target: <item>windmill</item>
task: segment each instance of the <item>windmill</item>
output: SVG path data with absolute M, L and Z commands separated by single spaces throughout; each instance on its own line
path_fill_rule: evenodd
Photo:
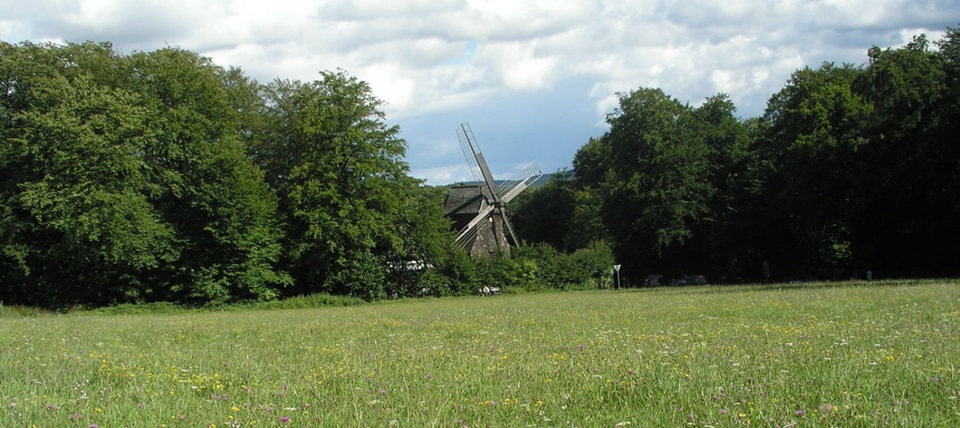
M 454 221 L 454 227 L 458 232 L 454 243 L 473 257 L 501 251 L 508 251 L 511 245 L 515 246 L 519 243 L 505 214 L 505 205 L 543 175 L 536 163 L 532 162 L 520 169 L 511 179 L 497 183 L 494 178 L 482 154 L 469 124 L 463 123 L 456 131 L 468 165 L 476 181 L 475 184 L 461 185 L 451 188 L 445 203 L 445 214 Z

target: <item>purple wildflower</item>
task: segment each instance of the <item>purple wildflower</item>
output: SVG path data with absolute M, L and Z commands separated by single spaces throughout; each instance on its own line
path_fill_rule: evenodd
M 287 417 L 283 416 L 285 417 L 280 417 L 279 420 L 282 423 L 289 423 L 291 422 L 291 418 Z
M 805 411 L 801 409 L 802 410 L 797 410 L 795 413 L 796 416 L 800 417 L 804 415 L 805 413 Z

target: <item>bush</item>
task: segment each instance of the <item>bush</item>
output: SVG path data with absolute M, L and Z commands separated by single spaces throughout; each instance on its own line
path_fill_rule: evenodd
M 185 309 L 185 307 L 171 302 L 155 302 L 151 303 L 129 304 L 122 304 L 114 306 L 98 308 L 90 311 L 91 313 L 108 314 L 136 314 L 159 313 L 169 313 Z
M 441 292 L 441 295 L 464 295 L 473 294 L 480 285 L 480 278 L 478 264 L 475 260 L 471 259 L 467 253 L 461 250 L 455 250 L 440 269 L 440 273 L 448 279 L 448 284 L 446 292 Z
M 302 296 L 291 297 L 281 300 L 265 302 L 260 302 L 251 304 L 252 307 L 260 309 L 303 309 L 307 308 L 355 306 L 366 303 L 363 299 L 357 297 L 336 295 L 336 296 L 325 293 L 318 293 Z
M 575 251 L 571 256 L 573 265 L 575 265 L 580 273 L 579 284 L 592 284 L 592 288 L 603 288 L 611 284 L 610 270 L 615 263 L 615 258 L 612 250 L 609 245 L 604 241 L 593 241 L 586 247 Z
M 5 305 L 0 304 L 0 317 L 6 318 L 45 315 L 50 313 L 49 311 L 35 307 L 15 305 Z

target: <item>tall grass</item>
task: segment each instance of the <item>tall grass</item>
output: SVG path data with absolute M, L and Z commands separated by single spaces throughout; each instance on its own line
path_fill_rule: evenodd
M 0 324 L 0 426 L 161 427 L 288 426 L 309 427 L 374 426 L 442 427 L 559 426 L 960 426 L 957 397 L 960 386 L 960 289 L 955 282 L 828 284 L 794 288 L 702 287 L 512 295 L 394 302 L 346 307 L 111 315 L 90 313 L 3 318 Z

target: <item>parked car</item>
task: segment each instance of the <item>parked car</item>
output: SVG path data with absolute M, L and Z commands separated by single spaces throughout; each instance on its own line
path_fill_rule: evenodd
M 661 282 L 663 278 L 663 275 L 659 274 L 651 274 L 647 276 L 645 280 L 645 284 L 649 286 L 657 286 L 661 285 Z

